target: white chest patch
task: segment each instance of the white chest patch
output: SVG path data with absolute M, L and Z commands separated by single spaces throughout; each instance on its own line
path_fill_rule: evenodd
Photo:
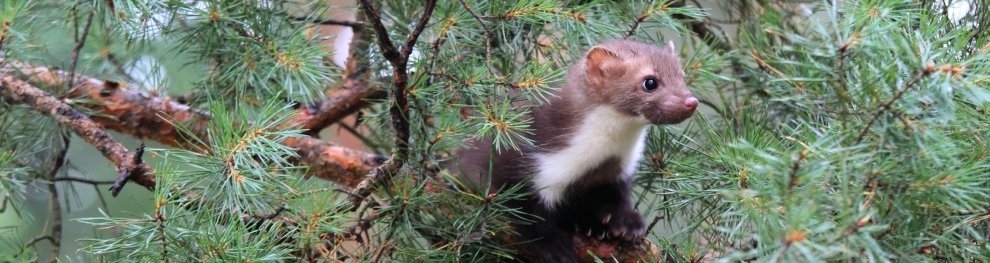
M 623 175 L 616 175 L 616 180 L 632 176 L 641 157 L 645 145 L 646 125 L 648 121 L 641 117 L 631 117 L 618 112 L 610 106 L 600 106 L 591 110 L 584 118 L 568 141 L 566 147 L 557 151 L 535 155 L 537 172 L 533 180 L 534 184 L 543 203 L 548 207 L 553 207 L 563 199 L 567 187 L 592 169 L 600 165 L 607 159 L 611 157 L 618 157 L 623 167 Z

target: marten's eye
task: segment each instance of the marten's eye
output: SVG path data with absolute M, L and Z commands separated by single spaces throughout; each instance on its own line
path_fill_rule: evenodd
M 650 78 L 645 79 L 643 83 L 643 86 L 644 90 L 649 92 L 657 89 L 659 84 L 657 80 L 658 79 L 656 79 L 652 77 L 648 77 Z

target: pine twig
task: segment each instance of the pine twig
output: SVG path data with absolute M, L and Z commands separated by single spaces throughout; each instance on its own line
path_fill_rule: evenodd
M 798 173 L 800 169 L 800 163 L 807 158 L 807 153 L 803 150 L 798 156 L 792 163 L 788 177 L 788 183 L 787 187 L 789 192 L 793 190 L 794 187 L 800 184 L 800 178 L 798 177 Z
M 54 244 L 54 238 L 51 237 L 53 236 L 47 235 L 43 235 L 34 238 L 25 245 L 26 247 L 30 247 L 34 245 L 38 242 L 45 240 L 50 242 Z
M 635 34 L 639 26 L 648 18 L 649 18 L 651 13 L 654 13 L 652 8 L 643 11 L 634 21 L 630 28 L 627 32 L 625 38 L 629 38 Z M 658 8 L 662 10 L 665 9 L 671 5 L 676 3 L 668 3 Z M 682 7 L 684 5 L 683 1 L 679 3 Z
M 362 30 L 366 24 L 359 22 L 355 21 L 351 21 L 331 19 L 317 19 L 306 17 L 300 17 L 290 16 L 289 18 L 296 21 L 304 21 L 316 24 L 324 25 L 345 26 L 353 28 L 355 30 Z
M 113 184 L 112 184 L 110 189 L 113 196 L 118 195 L 125 185 L 133 175 L 130 171 L 126 170 L 122 170 Z M 143 159 L 142 159 L 145 147 L 143 142 L 136 150 L 135 154 L 132 155 L 130 163 L 135 166 L 147 165 L 143 163 Z
M 481 17 L 475 13 L 468 3 L 464 0 L 460 0 L 462 5 L 472 16 L 479 24 L 485 32 L 486 39 L 485 43 L 486 51 L 486 61 L 491 64 L 492 56 L 492 48 L 491 43 L 493 39 L 493 35 L 494 35 L 490 29 L 485 23 Z
M 652 232 L 653 228 L 658 224 L 660 220 L 664 219 L 664 216 L 663 216 L 659 214 L 657 215 L 655 215 L 650 224 L 646 228 L 648 232 Z
M 707 42 L 711 47 L 719 49 L 723 51 L 731 51 L 732 49 L 731 45 L 711 29 L 709 24 L 704 21 L 693 21 L 689 23 L 689 25 L 692 31 Z M 684 0 L 672 2 L 666 7 L 673 8 L 679 8 L 687 6 Z M 675 19 L 690 19 L 686 16 L 681 14 L 674 14 L 671 16 Z
M 127 179 L 133 180 L 142 185 L 150 188 L 154 186 L 154 178 L 151 174 L 152 169 L 147 164 L 133 162 L 141 158 L 131 153 L 121 144 L 115 140 L 94 121 L 74 108 L 26 82 L 9 75 L 0 75 L 0 95 L 8 98 L 13 101 L 28 105 L 35 110 L 51 117 L 61 124 L 68 127 L 85 141 L 92 145 L 114 164 L 121 175 L 126 175 Z M 119 192 L 120 188 L 111 189 L 115 197 Z
M 51 181 L 48 185 L 50 197 L 51 220 L 52 222 L 51 234 L 53 246 L 50 258 L 50 262 L 58 262 L 61 247 L 62 225 L 63 227 L 61 205 L 60 205 L 58 188 L 54 179 L 65 163 L 69 145 L 70 143 L 70 135 L 62 132 L 61 136 L 63 148 L 57 153 L 56 159 L 46 178 Z
M 265 214 L 253 215 L 245 213 L 242 216 L 242 220 L 251 224 L 252 219 L 259 223 L 265 221 L 271 220 L 275 218 L 288 209 L 285 205 L 281 205 L 274 211 L 270 213 Z
M 76 46 L 74 47 L 70 57 L 71 61 L 69 79 L 71 80 L 75 80 L 75 75 L 77 67 L 80 52 L 84 45 L 89 33 L 93 20 L 95 14 L 95 10 L 91 10 L 88 16 L 87 21 L 83 29 L 82 35 L 77 40 Z M 66 83 L 66 91 L 71 91 L 76 82 L 70 81 Z
M 62 177 L 57 177 L 52 181 L 62 181 L 75 182 L 84 183 L 92 185 L 99 185 L 112 184 L 116 181 L 99 180 L 95 180 L 87 178 L 74 177 L 70 176 L 64 176 Z
M 4 213 L 6 211 L 8 203 L 10 203 L 12 198 L 10 192 L 6 192 L 4 196 L 2 201 L 0 201 L 0 214 Z M 20 216 L 19 214 L 18 212 L 18 216 Z
M 387 180 L 400 170 L 408 153 L 409 126 L 406 118 L 409 106 L 408 98 L 406 92 L 408 85 L 408 77 L 407 66 L 408 60 L 416 41 L 428 22 L 436 5 L 436 0 L 428 0 L 422 15 L 412 31 L 408 34 L 405 42 L 401 49 L 397 48 L 390 39 L 381 18 L 381 13 L 367 0 L 361 0 L 361 7 L 369 21 L 373 26 L 379 46 L 385 58 L 389 61 L 393 68 L 393 87 L 390 96 L 392 102 L 389 108 L 391 122 L 395 135 L 393 139 L 393 151 L 388 161 L 372 170 L 355 188 L 350 199 L 357 209 L 359 203 L 371 193 L 371 186 L 381 180 Z
M 892 105 L 898 100 L 913 86 L 920 82 L 925 77 L 934 72 L 934 66 L 929 65 L 910 80 L 899 88 L 892 97 L 880 105 L 878 109 L 861 129 L 855 141 L 858 145 L 864 138 L 871 127 L 884 112 L 892 110 Z
M 156 198 L 155 209 L 154 214 L 154 218 L 156 226 L 156 230 L 158 233 L 161 244 L 161 260 L 166 263 L 170 262 L 169 261 L 168 256 L 168 250 L 166 234 L 165 227 L 165 218 L 161 212 L 162 208 L 167 202 L 164 200 Z M 143 144 L 142 147 L 143 150 Z

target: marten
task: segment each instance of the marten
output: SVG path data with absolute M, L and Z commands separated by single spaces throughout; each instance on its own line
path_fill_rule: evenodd
M 492 152 L 490 141 L 480 140 L 472 142 L 472 147 L 459 152 L 461 168 L 469 178 L 494 190 L 523 183 L 530 194 L 522 200 L 509 204 L 538 217 L 535 223 L 515 226 L 518 235 L 520 253 L 536 262 L 577 262 L 580 251 L 576 251 L 572 238 L 576 234 L 617 242 L 637 241 L 645 235 L 645 226 L 631 199 L 632 180 L 643 152 L 648 125 L 677 124 L 692 116 L 699 102 L 687 88 L 680 60 L 671 41 L 662 47 L 629 40 L 609 40 L 594 46 L 569 68 L 565 82 L 559 85 L 554 97 L 531 111 L 532 133 L 527 137 L 533 141 L 532 146 Z

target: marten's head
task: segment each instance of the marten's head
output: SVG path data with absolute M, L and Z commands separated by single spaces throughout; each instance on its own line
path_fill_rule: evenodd
M 588 51 L 585 58 L 586 96 L 595 103 L 610 105 L 623 113 L 642 117 L 654 124 L 676 124 L 692 116 L 699 102 L 687 88 L 684 79 L 684 72 L 672 42 L 663 47 L 656 46 L 628 40 L 613 40 L 599 44 Z

